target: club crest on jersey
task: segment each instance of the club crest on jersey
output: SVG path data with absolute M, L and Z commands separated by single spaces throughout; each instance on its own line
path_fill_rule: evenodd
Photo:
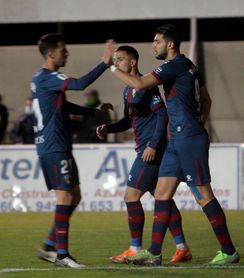
M 71 182 L 71 177 L 68 173 L 67 175 L 64 175 L 64 180 L 66 184 L 70 184 Z
M 192 179 L 191 175 L 186 175 L 186 180 L 187 182 L 192 181 Z

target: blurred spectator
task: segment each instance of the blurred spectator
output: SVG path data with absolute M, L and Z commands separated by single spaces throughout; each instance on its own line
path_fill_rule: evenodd
M 5 135 L 6 130 L 8 123 L 8 112 L 7 107 L 3 104 L 2 103 L 2 97 L 0 94 L 0 144 L 2 143 Z
M 32 112 L 33 114 L 32 105 L 32 98 L 27 98 L 25 101 L 24 113 L 22 114 L 15 120 L 14 125 L 12 129 L 10 134 L 12 143 L 15 144 L 19 143 L 26 144 L 34 144 L 34 134 L 32 120 Z
M 106 111 L 101 111 L 92 115 L 70 115 L 71 123 L 71 128 L 73 140 L 74 143 L 101 143 L 101 142 L 96 135 L 96 127 L 103 124 L 107 124 L 111 122 L 111 118 L 108 110 Z M 84 101 L 84 106 L 90 108 L 99 108 L 104 104 L 100 102 L 98 90 L 94 89 L 90 89 L 84 93 L 85 100 Z M 101 141 L 103 142 L 107 142 L 107 138 Z

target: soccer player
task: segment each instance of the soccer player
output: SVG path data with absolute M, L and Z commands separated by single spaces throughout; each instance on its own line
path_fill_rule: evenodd
M 118 263 L 122 263 L 126 262 L 126 256 L 136 255 L 141 248 L 144 223 L 144 211 L 140 200 L 144 193 L 148 191 L 153 195 L 157 181 L 159 168 L 166 143 L 166 128 L 168 120 L 167 113 L 164 102 L 161 97 L 158 87 L 156 86 L 146 90 L 136 90 L 128 86 L 124 90 L 123 94 L 124 104 L 124 117 L 117 122 L 97 127 L 97 134 L 100 139 L 106 137 L 107 133 L 115 133 L 125 131 L 132 127 L 135 139 L 137 156 L 130 171 L 124 198 L 127 207 L 128 217 L 128 222 L 131 238 L 130 248 L 118 255 L 110 258 L 112 262 Z M 176 243 L 176 251 L 171 260 L 172 263 L 191 260 L 192 256 L 186 244 L 181 223 L 181 215 L 172 199 L 172 211 L 169 227 L 171 233 Z M 136 49 L 130 46 L 125 45 L 119 47 L 115 52 L 113 58 L 114 64 L 123 71 L 128 73 L 133 76 L 140 76 L 138 65 L 139 54 Z
M 211 101 L 206 88 L 198 73 L 196 66 L 180 52 L 181 39 L 178 31 L 175 26 L 168 24 L 157 29 L 152 47 L 155 52 L 156 59 L 164 60 L 164 63 L 151 73 L 141 76 L 131 75 L 117 68 L 116 65 L 111 66 L 111 72 L 129 86 L 138 90 L 150 88 L 158 85 L 163 84 L 165 92 L 169 122 L 169 141 L 159 171 L 159 177 L 155 192 L 155 205 L 151 247 L 147 250 L 142 250 L 135 256 L 128 258 L 128 261 L 144 265 L 161 265 L 161 250 L 165 234 L 170 222 L 172 211 L 173 202 L 172 198 L 179 184 L 179 178 L 183 175 L 197 202 L 201 206 L 211 225 L 216 237 L 220 243 L 221 249 L 210 263 L 214 265 L 230 263 L 237 263 L 240 257 L 232 243 L 227 227 L 225 215 L 211 188 L 210 181 L 210 175 L 208 162 L 209 148 L 209 140 L 207 132 L 204 128 L 202 118 L 206 119 Z
M 64 67 L 66 63 L 69 54 L 65 44 L 63 36 L 59 34 L 48 34 L 41 37 L 38 43 L 39 49 L 41 54 L 44 58 L 44 65 L 33 77 L 31 85 L 33 100 L 35 142 L 41 166 L 45 179 L 48 190 L 55 190 L 56 198 L 56 205 L 54 219 L 54 223 L 46 240 L 45 240 L 43 249 L 38 254 L 40 258 L 49 261 L 61 266 L 65 266 L 73 268 L 80 268 L 84 265 L 79 264 L 69 253 L 68 246 L 69 220 L 72 214 L 79 203 L 81 198 L 77 166 L 72 155 L 71 133 L 69 131 L 69 113 L 75 114 L 90 110 L 86 108 L 81 109 L 76 105 L 66 101 L 65 90 L 82 90 L 94 81 L 107 69 L 112 53 L 111 41 L 106 43 L 102 61 L 87 74 L 78 79 L 68 77 L 58 71 L 60 67 Z

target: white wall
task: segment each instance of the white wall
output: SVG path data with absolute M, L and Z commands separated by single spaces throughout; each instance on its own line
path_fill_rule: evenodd
M 182 0 L 173 0 L 169 1 L 163 0 L 96 0 L 92 1 L 88 0 L 10 0 L 0 0 L 0 23 L 40 22 L 54 22 L 77 21 L 89 21 L 112 20 L 139 19 L 188 18 L 195 17 L 199 18 L 222 17 L 229 17 L 244 16 L 244 1 L 242 0 Z

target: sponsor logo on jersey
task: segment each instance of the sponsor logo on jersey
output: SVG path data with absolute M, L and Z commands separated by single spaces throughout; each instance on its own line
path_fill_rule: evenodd
M 157 73 L 163 72 L 162 71 L 162 69 L 163 68 L 159 67 L 154 71 Z
M 41 144 L 45 142 L 44 135 L 42 135 L 35 138 L 35 144 Z
M 64 74 L 58 74 L 57 76 L 59 79 L 64 80 L 69 79 L 67 78 L 69 77 Z

